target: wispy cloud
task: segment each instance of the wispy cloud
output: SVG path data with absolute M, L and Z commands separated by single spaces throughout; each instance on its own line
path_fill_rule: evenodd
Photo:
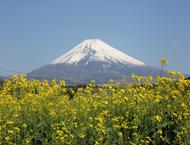
M 180 45 L 179 41 L 175 40 L 174 39 L 171 43 L 171 47 L 174 48 L 179 48 L 180 46 Z

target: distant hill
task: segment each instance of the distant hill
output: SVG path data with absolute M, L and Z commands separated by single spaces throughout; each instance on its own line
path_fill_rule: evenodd
M 2 87 L 3 83 L 6 78 L 7 77 L 1 76 L 0 77 L 0 87 Z
M 10 78 L 7 76 L 0 76 L 0 80 L 4 80 Z

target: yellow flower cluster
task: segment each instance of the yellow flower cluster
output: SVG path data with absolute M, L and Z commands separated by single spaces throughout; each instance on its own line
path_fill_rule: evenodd
M 154 78 L 150 76 L 144 77 L 133 75 L 133 83 L 125 85 L 120 85 L 111 80 L 108 84 L 97 86 L 94 81 L 84 87 L 75 88 L 66 86 L 65 81 L 58 81 L 54 80 L 50 82 L 46 81 L 32 80 L 28 80 L 26 75 L 14 76 L 9 80 L 5 81 L 2 88 L 0 88 L 0 145 L 8 144 L 9 145 L 46 145 L 50 144 L 61 145 L 88 145 L 115 144 L 122 145 L 127 144 L 131 145 L 166 144 L 190 144 L 190 81 L 184 79 L 183 74 L 176 72 L 169 72 L 170 77 L 160 77 Z

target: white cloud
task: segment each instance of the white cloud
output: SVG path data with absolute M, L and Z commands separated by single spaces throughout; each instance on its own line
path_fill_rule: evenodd
M 171 47 L 173 48 L 177 48 L 181 45 L 180 44 L 177 40 L 173 40 L 171 43 Z

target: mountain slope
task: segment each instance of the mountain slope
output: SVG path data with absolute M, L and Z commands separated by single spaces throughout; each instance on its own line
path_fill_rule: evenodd
M 158 75 L 160 70 L 149 66 L 142 62 L 114 48 L 102 41 L 98 39 L 91 39 L 89 40 L 85 40 L 65 54 L 46 65 L 28 74 L 28 76 L 32 78 L 45 79 L 51 80 L 52 79 L 63 79 L 73 83 L 87 83 L 91 80 L 96 80 L 97 83 L 104 83 L 110 80 L 110 79 L 119 80 L 126 76 L 131 76 L 132 72 L 138 75 L 154 75 L 152 76 Z

